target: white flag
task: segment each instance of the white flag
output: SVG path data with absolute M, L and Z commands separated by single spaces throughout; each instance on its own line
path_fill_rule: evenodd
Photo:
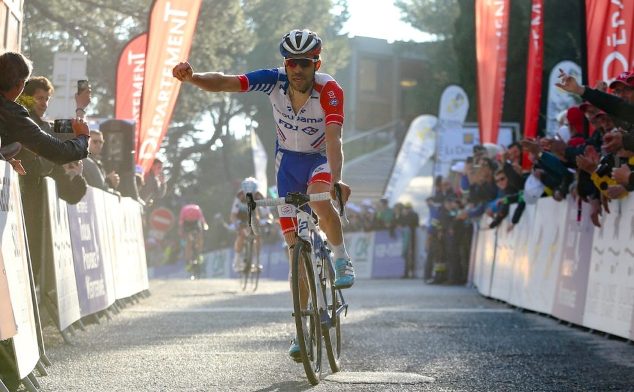
M 412 122 L 408 130 L 398 155 L 387 186 L 384 195 L 388 200 L 388 205 L 393 205 L 408 186 L 409 182 L 416 176 L 420 169 L 434 153 L 435 147 L 435 135 L 434 128 L 437 123 L 437 118 L 432 115 L 422 115 L 415 118 Z
M 251 143 L 254 167 L 255 178 L 258 182 L 258 189 L 262 194 L 266 196 L 268 187 L 267 176 L 266 172 L 267 166 L 267 154 L 260 139 L 255 132 L 251 131 Z

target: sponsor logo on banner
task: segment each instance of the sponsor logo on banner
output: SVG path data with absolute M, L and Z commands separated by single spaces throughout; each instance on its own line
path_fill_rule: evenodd
M 534 138 L 537 134 L 537 128 L 541 105 L 542 71 L 543 73 L 543 0 L 532 0 L 532 5 L 531 24 L 529 42 L 529 49 L 527 69 L 524 132 L 525 137 Z
M 76 321 L 81 317 L 79 303 L 70 235 L 67 207 L 67 203 L 58 197 L 55 182 L 49 177 L 44 178 L 46 185 L 49 213 L 51 242 L 53 245 L 53 257 L 55 268 L 55 288 L 57 295 L 57 301 L 59 329 L 63 330 Z
M 68 206 L 68 213 L 76 279 L 79 298 L 79 303 L 82 317 L 104 310 L 108 307 L 108 298 L 106 290 L 105 273 L 101 255 L 96 224 L 95 205 L 92 189 L 89 188 L 82 200 L 76 204 Z
M 372 266 L 374 258 L 374 232 L 354 232 L 354 233 L 345 233 L 345 242 L 355 269 L 355 274 L 358 278 L 365 279 L 371 278 L 372 270 Z
M 586 25 L 588 72 L 588 85 L 593 86 L 599 81 L 609 82 L 622 72 L 631 70 L 634 59 L 634 1 L 624 1 L 586 0 Z
M 141 117 L 141 124 L 137 161 L 147 173 L 150 167 L 166 133 L 181 84 L 172 75 L 172 68 L 179 62 L 188 58 L 202 0 L 156 0 L 151 11 L 146 58 Z
M 380 231 L 374 232 L 374 260 L 373 265 L 372 278 L 399 278 L 403 276 L 404 272 L 405 262 L 403 256 L 403 240 L 399 230 L 397 230 L 392 237 L 388 231 Z
M 135 123 L 136 140 L 138 141 L 140 126 L 141 105 L 145 70 L 145 61 L 148 33 L 143 33 L 132 39 L 125 47 L 121 53 L 118 64 L 116 79 L 115 108 L 115 118 L 125 120 L 133 120 Z
M 9 309 L 13 310 L 9 320 L 15 320 L 13 328 L 17 328 L 17 332 L 12 339 L 12 343 L 19 376 L 21 379 L 25 377 L 33 370 L 39 359 L 39 353 L 30 277 L 28 254 L 26 248 L 26 240 L 20 192 L 17 179 L 17 175 L 8 164 L 1 162 L 0 169 L 3 174 L 2 195 L 8 195 L 8 211 L 0 212 L 0 221 L 6 223 L 2 226 L 1 239 L 1 249 L 4 268 L 1 272 L 5 275 L 11 302 Z

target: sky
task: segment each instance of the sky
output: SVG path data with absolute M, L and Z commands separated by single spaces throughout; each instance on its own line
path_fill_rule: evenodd
M 421 42 L 430 40 L 430 36 L 414 28 L 410 25 L 400 20 L 400 10 L 393 5 L 393 0 L 374 0 L 370 2 L 366 0 L 348 0 L 348 9 L 350 14 L 350 18 L 344 26 L 343 32 L 351 36 L 362 36 L 385 39 L 391 42 L 395 40 Z

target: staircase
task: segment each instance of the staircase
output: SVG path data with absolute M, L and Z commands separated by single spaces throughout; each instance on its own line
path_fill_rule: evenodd
M 352 192 L 350 199 L 353 203 L 359 204 L 365 199 L 369 199 L 373 202 L 377 201 L 382 197 L 394 163 L 396 154 L 396 142 L 393 140 L 383 147 L 349 161 L 345 161 L 343 175 L 344 182 L 351 186 Z

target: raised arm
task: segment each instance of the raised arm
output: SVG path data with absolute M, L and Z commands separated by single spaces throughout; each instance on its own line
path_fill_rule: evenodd
M 241 91 L 241 84 L 237 75 L 226 75 L 220 72 L 195 73 L 191 65 L 187 62 L 181 62 L 174 67 L 172 73 L 175 78 L 182 82 L 188 82 L 206 91 L 215 92 L 237 92 Z

